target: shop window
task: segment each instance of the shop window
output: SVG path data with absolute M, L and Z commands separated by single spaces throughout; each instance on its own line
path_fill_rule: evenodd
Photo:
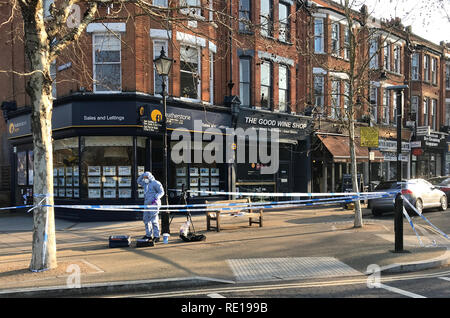
M 201 87 L 200 82 L 200 59 L 199 57 L 200 49 L 195 47 L 182 45 L 180 51 L 180 93 L 182 97 L 193 99 L 200 99 L 199 87 Z
M 93 69 L 94 77 L 94 92 L 121 92 L 121 39 L 120 34 L 105 33 L 103 34 L 93 34 L 94 70 Z
M 79 161 L 79 152 L 78 137 L 55 140 L 53 144 L 53 174 L 54 196 L 57 198 L 80 198 L 80 184 Z
M 84 190 L 88 199 L 107 199 L 132 198 L 132 183 L 134 179 L 132 176 L 133 141 L 131 136 L 111 136 L 106 137 L 100 136 L 91 136 L 87 137 L 82 137 L 81 184 Z

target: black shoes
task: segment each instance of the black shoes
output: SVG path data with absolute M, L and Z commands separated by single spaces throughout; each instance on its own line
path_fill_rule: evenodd
M 154 237 L 153 240 L 154 243 L 156 243 L 160 241 L 160 237 Z M 151 237 L 144 235 L 146 236 L 142 237 L 142 239 L 146 240 L 144 239 L 152 240 L 152 237 Z

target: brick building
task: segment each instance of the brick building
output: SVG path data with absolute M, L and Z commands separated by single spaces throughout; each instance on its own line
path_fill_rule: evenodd
M 422 141 L 416 137 L 426 129 L 427 138 L 446 138 L 443 127 L 448 126 L 450 54 L 448 48 L 417 37 L 397 20 L 386 22 L 371 17 L 364 11 L 349 11 L 350 21 L 344 8 L 329 0 L 304 1 L 282 0 L 237 0 L 229 1 L 187 0 L 183 3 L 195 8 L 172 10 L 173 23 L 150 18 L 131 5 L 126 10 L 111 6 L 100 7 L 99 16 L 105 18 L 89 25 L 78 43 L 63 53 L 52 65 L 54 108 L 53 116 L 55 197 L 57 202 L 74 203 L 105 202 L 109 204 L 136 203 L 143 196 L 135 181 L 136 175 L 149 168 L 160 180 L 163 176 L 162 137 L 164 133 L 159 125 L 144 131 L 142 121 L 162 112 L 162 79 L 155 72 L 153 61 L 163 50 L 175 61 L 167 81 L 167 111 L 169 136 L 184 130 L 195 136 L 195 120 L 202 120 L 202 129 L 217 128 L 221 137 L 226 135 L 225 128 L 280 128 L 280 167 L 275 174 L 261 175 L 262 162 L 230 163 L 170 163 L 168 187 L 172 189 L 186 187 L 195 190 L 289 192 L 316 192 L 339 191 L 344 176 L 349 170 L 350 160 L 345 123 L 350 91 L 355 109 L 358 170 L 363 176 L 363 183 L 396 178 L 393 144 L 396 139 L 396 95 L 386 87 L 407 83 L 410 89 L 405 93 L 403 170 L 406 177 L 438 175 L 448 172 L 447 150 L 439 146 L 433 158 L 428 148 L 422 157 L 416 149 L 411 156 L 410 141 Z M 2 183 L 7 179 L 12 183 L 11 204 L 19 204 L 31 198 L 33 181 L 30 100 L 25 91 L 26 77 L 11 73 L 1 73 L 0 97 L 3 111 L 0 115 L 0 162 Z M 0 69 L 27 72 L 19 17 L 15 16 L 0 34 L 2 54 Z M 359 127 L 378 126 L 380 146 L 369 155 L 369 149 L 359 146 Z M 365 70 L 349 88 L 352 55 L 357 69 Z M 177 1 L 155 0 L 153 4 L 163 7 L 178 5 Z M 10 8 L 6 4 L 0 8 L 1 18 L 7 19 Z M 246 143 L 245 153 L 254 151 L 248 139 Z M 83 212 L 75 210 L 69 217 L 78 218 Z M 350 37 L 349 26 L 357 36 L 353 42 Z M 46 16 L 51 1 L 46 0 Z M 176 200 L 175 192 L 171 192 L 171 200 Z M 353 56 L 351 43 L 355 43 Z

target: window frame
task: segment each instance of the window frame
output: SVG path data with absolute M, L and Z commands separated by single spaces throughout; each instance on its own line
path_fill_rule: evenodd
M 238 17 L 239 15 L 239 32 L 244 33 L 251 33 L 251 31 L 250 27 L 252 22 L 252 18 L 251 13 L 252 15 L 252 9 L 251 0 L 239 0 Z M 242 3 L 244 2 L 248 3 L 248 8 L 243 8 Z M 247 15 L 247 17 L 245 17 L 245 12 Z
M 185 70 L 184 71 L 181 66 L 182 58 L 181 52 L 180 55 L 180 99 L 190 101 L 197 101 L 195 102 L 201 101 L 201 87 L 202 83 L 201 79 L 202 73 L 201 74 L 202 67 L 201 63 L 202 47 L 200 46 L 196 46 L 188 44 L 183 44 L 183 42 L 180 46 L 180 52 L 186 47 L 193 48 L 197 50 L 197 72 L 195 73 L 191 71 Z M 181 73 L 185 73 L 192 74 L 197 74 L 196 79 L 197 77 L 197 98 L 186 97 L 182 96 L 182 90 Z
M 423 79 L 425 82 L 430 82 L 430 56 L 426 54 L 424 56 L 424 61 L 423 70 L 424 74 Z
M 324 18 L 318 17 L 314 17 L 314 53 L 317 53 L 321 54 L 325 53 L 324 42 L 324 29 L 325 23 Z M 319 33 L 317 32 L 318 30 L 318 26 L 320 25 L 321 28 Z M 320 43 L 320 50 L 318 50 L 317 44 Z M 319 25 L 317 22 L 320 22 Z M 320 42 L 317 41 L 319 40 Z
M 279 64 L 279 101 L 278 103 L 279 111 L 285 113 L 289 112 L 290 106 L 290 69 L 288 65 L 283 64 Z M 280 70 L 283 68 L 286 72 L 286 88 L 281 88 L 281 74 Z M 285 93 L 285 98 L 284 105 L 285 103 L 285 108 L 283 111 L 280 107 L 281 105 L 280 96 L 280 91 L 284 91 Z
M 324 110 L 325 104 L 325 76 L 320 74 L 314 74 L 313 78 L 313 82 L 314 102 L 314 107 L 319 107 L 323 113 Z M 316 83 L 317 85 L 320 78 L 321 90 L 319 95 L 315 93 L 319 91 L 316 88 Z M 317 103 L 318 99 L 320 102 L 320 104 Z
M 330 53 L 335 56 L 340 56 L 340 23 L 334 20 L 331 24 L 331 37 L 330 35 L 331 42 Z
M 429 120 L 428 116 L 429 110 L 429 98 L 426 98 L 426 96 L 423 100 L 423 113 L 424 115 L 423 126 L 429 126 Z
M 121 38 L 121 34 L 117 32 L 118 33 L 106 32 L 92 32 L 92 48 L 93 70 L 93 92 L 102 94 L 103 93 L 122 93 L 122 49 L 121 45 L 122 43 Z M 120 70 L 119 74 L 120 76 L 119 80 L 120 84 L 120 90 L 97 90 L 96 77 L 97 77 L 96 66 L 98 64 L 120 64 Z M 118 40 L 120 44 L 119 47 L 119 62 L 108 62 L 98 63 L 96 62 L 95 53 L 96 51 L 95 38 L 99 36 L 104 36 L 109 35 Z
M 269 110 L 273 108 L 273 64 L 271 61 L 267 60 L 261 60 L 260 69 L 260 107 L 263 109 L 269 109 Z M 264 64 L 269 66 L 269 77 L 268 77 L 270 82 L 269 85 L 267 85 L 263 84 L 262 68 Z M 264 87 L 268 87 L 269 94 L 269 98 L 267 100 L 267 107 L 262 105 L 262 88 Z
M 411 80 L 420 80 L 420 57 L 419 53 L 413 53 L 411 57 Z
M 274 34 L 274 27 L 273 0 L 261 0 L 260 11 L 260 31 L 262 36 L 272 38 Z M 269 12 L 263 12 L 263 4 L 262 6 L 263 1 L 267 1 L 269 5 Z M 263 23 L 263 19 L 267 20 L 267 28 Z M 264 13 L 269 13 L 265 16 Z
M 288 3 L 281 1 L 279 3 L 279 11 L 278 9 L 279 15 L 279 22 L 278 39 L 283 42 L 287 43 L 291 43 L 291 35 L 290 26 L 291 28 L 290 19 L 290 15 L 291 5 Z M 281 8 L 282 6 L 286 8 L 286 15 L 287 13 L 286 19 L 285 17 L 286 22 L 282 22 L 282 18 L 280 15 L 282 11 Z M 281 29 L 285 30 L 284 39 L 281 38 Z M 284 28 L 281 27 L 284 26 Z
M 241 103 L 241 105 L 246 106 L 251 106 L 252 104 L 251 96 L 252 89 L 251 84 L 252 86 L 252 71 L 251 73 L 252 65 L 252 57 L 250 56 L 240 56 L 239 59 L 239 95 Z M 241 73 L 242 67 L 242 63 L 240 62 L 245 61 L 243 60 L 248 61 L 249 75 L 249 81 L 247 82 L 243 81 L 242 76 L 241 78 L 242 71 Z M 249 104 L 247 105 L 242 103 L 243 101 L 243 97 L 242 99 L 243 93 L 242 86 L 243 84 L 248 85 L 248 98 Z
M 337 78 L 331 78 L 331 93 L 330 98 L 331 96 L 331 101 L 330 105 L 331 105 L 330 117 L 333 119 L 338 119 L 340 116 L 340 109 L 341 105 L 340 101 L 341 93 L 340 88 L 341 90 L 341 80 Z
M 386 42 L 384 47 L 383 50 L 384 54 L 383 65 L 384 69 L 388 71 L 391 71 L 391 42 Z
M 398 74 L 401 74 L 401 46 L 399 45 L 394 45 L 394 72 Z
M 374 123 L 378 123 L 378 95 L 379 87 L 372 85 L 371 85 L 369 89 L 369 104 L 371 108 L 370 110 L 370 114 L 372 115 Z M 373 100 L 372 98 L 373 96 Z
M 375 38 L 370 40 L 369 49 L 369 56 L 370 60 L 369 65 L 370 69 L 378 69 L 379 67 L 379 45 L 378 38 Z
M 385 89 L 384 88 L 383 97 L 383 114 L 382 123 L 386 125 L 389 125 L 390 123 L 390 108 L 391 100 L 391 93 L 389 90 Z
M 431 59 L 431 81 L 433 85 L 437 85 L 437 75 L 438 63 L 438 59 L 434 57 L 432 58 Z

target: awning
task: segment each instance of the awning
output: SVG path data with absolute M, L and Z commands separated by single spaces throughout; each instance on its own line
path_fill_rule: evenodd
M 334 162 L 341 163 L 350 163 L 350 151 L 349 138 L 346 136 L 324 135 L 317 135 L 319 139 L 325 146 L 332 156 Z M 357 162 L 368 162 L 369 158 L 369 152 L 367 147 L 360 147 L 360 138 L 355 138 L 355 146 L 356 158 Z M 375 153 L 375 159 L 370 161 L 374 162 L 382 162 L 384 158 L 380 151 L 376 150 L 370 150 Z

